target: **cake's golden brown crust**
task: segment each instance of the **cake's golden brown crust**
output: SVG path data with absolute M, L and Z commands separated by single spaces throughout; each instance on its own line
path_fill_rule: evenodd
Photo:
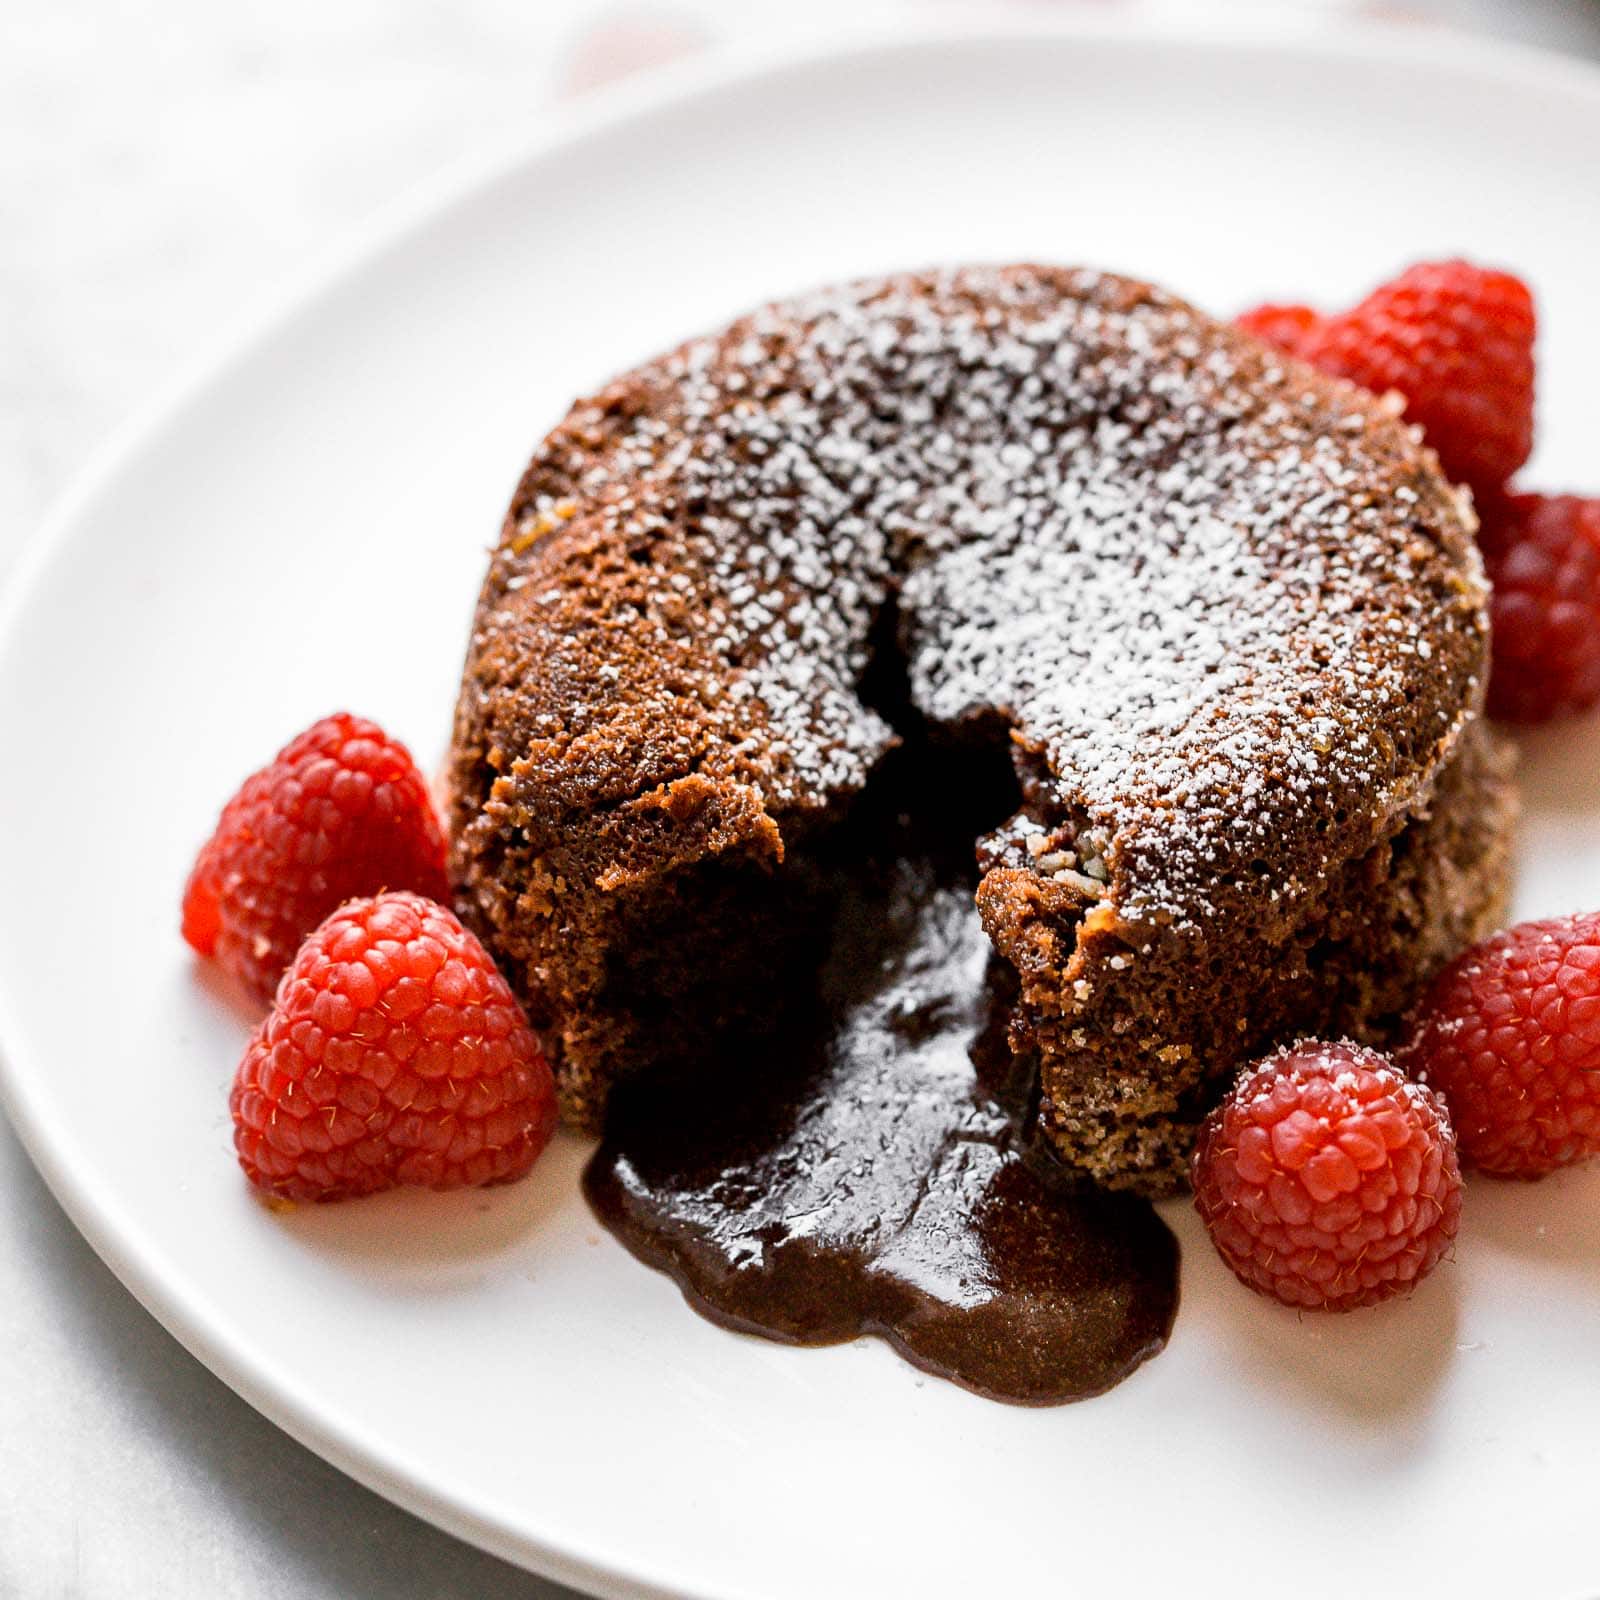
M 536 455 L 517 492 L 483 589 L 457 716 L 452 778 L 455 864 L 463 905 L 524 995 L 553 1053 L 569 1117 L 594 1127 L 611 1078 L 771 1000 L 802 907 L 807 867 L 897 736 L 862 678 L 899 676 L 896 709 L 962 747 L 1011 748 L 1021 788 L 1018 815 L 983 842 L 980 906 L 992 938 L 1022 979 L 1015 1043 L 1040 1057 L 1046 1129 L 1065 1158 L 1102 1180 L 1158 1190 L 1173 1183 L 1195 1112 L 1248 1046 L 1316 1020 L 1367 1029 L 1495 899 L 1504 841 L 1460 842 L 1492 826 L 1500 788 L 1462 743 L 1479 710 L 1487 641 L 1483 585 L 1463 504 L 1386 402 L 1313 373 L 1149 286 L 1095 273 L 1016 266 L 850 284 L 758 313 L 625 376 L 574 409 Z M 1422 819 L 1453 782 L 1463 794 L 1439 840 Z M 1476 889 L 1443 889 L 1453 848 Z

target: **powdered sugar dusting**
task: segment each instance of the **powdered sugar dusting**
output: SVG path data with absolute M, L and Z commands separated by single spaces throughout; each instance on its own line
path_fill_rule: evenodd
M 692 592 L 698 647 L 730 686 L 725 746 L 729 761 L 763 791 L 774 814 L 861 786 L 893 735 L 857 694 L 875 616 L 896 597 L 915 705 L 941 724 L 1001 713 L 1047 794 L 1032 790 L 1035 832 L 1070 814 L 1091 824 L 1123 909 L 1167 922 L 1205 915 L 1211 885 L 1243 876 L 1286 830 L 1336 830 L 1342 820 L 1318 814 L 1332 793 L 1380 807 L 1436 764 L 1472 701 L 1483 648 L 1482 586 L 1445 489 L 1418 496 L 1416 456 L 1378 404 L 1349 390 L 1343 400 L 1164 296 L 1092 274 L 1025 269 L 974 269 L 830 289 L 762 312 L 649 368 L 671 405 L 639 416 L 579 488 L 621 530 L 667 521 L 682 530 L 677 560 L 650 574 L 640 627 Z M 1430 700 L 1441 709 L 1401 750 L 1394 729 Z M 1086 877 L 1063 855 L 1056 871 Z

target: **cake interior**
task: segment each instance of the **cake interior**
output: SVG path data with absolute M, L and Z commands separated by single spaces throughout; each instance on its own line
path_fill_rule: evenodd
M 920 844 L 976 882 L 974 842 L 1004 822 L 1022 804 L 1022 790 L 1003 727 L 943 729 L 930 724 L 912 707 L 892 604 L 881 612 L 860 697 L 896 729 L 897 743 L 874 769 L 865 788 L 786 831 L 784 859 L 778 868 L 736 856 L 700 863 L 652 886 L 653 891 L 636 915 L 623 910 L 608 952 L 606 978 L 591 1010 L 614 1021 L 619 1052 L 625 1048 L 635 1074 L 695 1073 L 707 1054 L 710 1035 L 721 1058 L 736 1039 L 758 1072 L 765 1042 L 814 1016 L 840 902 L 883 854 L 894 831 L 913 828 Z
M 673 1277 L 692 1306 L 722 1325 L 796 1345 L 830 1344 L 876 1333 L 923 1370 L 1010 1404 L 1053 1405 L 1103 1392 L 1164 1346 L 1178 1302 L 1178 1249 L 1172 1234 L 1145 1201 L 1085 1186 L 1029 1137 L 1037 1072 L 1007 1041 L 1015 976 L 994 954 L 975 908 L 973 835 L 1007 815 L 1019 796 L 1009 765 L 992 746 L 961 762 L 911 736 L 885 759 L 881 777 L 809 864 L 820 936 L 781 997 L 783 1024 L 755 1037 L 705 1035 L 675 1073 L 639 1072 L 617 1083 L 608 1101 L 605 1135 L 585 1170 L 584 1190 L 598 1218 L 640 1259 Z
M 860 697 L 895 729 L 898 741 L 856 796 L 787 824 L 781 866 L 731 852 L 653 881 L 649 896 L 619 899 L 602 982 L 585 1007 L 590 1046 L 649 1074 L 693 1074 L 708 1056 L 742 1052 L 757 1075 L 777 1040 L 811 1023 L 839 902 L 882 844 L 887 819 L 908 817 L 980 866 L 977 900 L 996 954 L 990 979 L 1009 995 L 1009 1046 L 1032 1075 L 1031 1121 L 1046 1134 L 1040 1142 L 1077 1180 L 1158 1196 L 1180 1189 L 1194 1129 L 1243 1061 L 1292 1035 L 1335 1034 L 1384 1043 L 1419 985 L 1461 947 L 1503 918 L 1514 795 L 1507 756 L 1485 726 L 1474 721 L 1428 791 L 1382 823 L 1373 848 L 1330 873 L 1292 929 L 1204 928 L 1131 941 L 1097 874 L 1100 843 L 1052 798 L 1063 786 L 1042 779 L 1000 715 L 933 725 L 913 707 L 893 599 L 879 613 Z M 1141 983 L 1085 993 L 1074 972 L 1086 939 L 1141 965 Z M 1044 917 L 1030 887 L 1041 875 L 1028 838 L 1046 837 L 1072 887 Z

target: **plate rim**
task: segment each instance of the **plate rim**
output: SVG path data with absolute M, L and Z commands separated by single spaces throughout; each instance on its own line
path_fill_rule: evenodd
M 582 142 L 770 76 L 886 57 L 928 57 L 966 46 L 1084 43 L 1159 43 L 1214 57 L 1315 55 L 1341 67 L 1398 64 L 1445 77 L 1479 74 L 1586 100 L 1600 113 L 1600 66 L 1541 47 L 1419 23 L 1254 15 L 1206 19 L 1169 16 L 954 17 L 906 28 L 877 18 L 835 33 L 729 43 L 586 94 L 580 103 L 555 107 L 401 195 L 248 309 L 111 433 L 25 543 L 0 591 L 0 655 L 8 654 L 30 600 L 98 497 L 232 369 L 271 343 L 298 312 L 353 282 L 374 263 L 486 188 Z M 0 1104 L 30 1160 L 73 1225 L 118 1280 L 184 1349 L 269 1421 L 357 1482 L 442 1530 L 526 1570 L 610 1600 L 742 1600 L 735 1595 L 633 1570 L 599 1550 L 578 1548 L 550 1528 L 530 1533 L 478 1496 L 469 1502 L 429 1476 L 426 1466 L 381 1450 L 303 1396 L 266 1355 L 218 1334 L 192 1284 L 170 1280 L 146 1257 L 95 1176 L 68 1160 L 60 1132 L 30 1086 L 41 1074 L 20 1068 L 8 973 L 0 968 Z

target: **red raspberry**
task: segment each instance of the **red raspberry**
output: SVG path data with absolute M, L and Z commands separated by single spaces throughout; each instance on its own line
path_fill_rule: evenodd
M 1414 1015 L 1400 1060 L 1444 1095 L 1457 1132 L 1463 1159 L 1489 1174 L 1531 1179 L 1600 1153 L 1600 913 L 1518 924 L 1469 949 L 1437 977 Z
M 1197 1208 L 1226 1264 L 1251 1288 L 1291 1306 L 1345 1310 L 1404 1293 L 1432 1269 L 1456 1233 L 1460 1206 L 1460 1177 L 1451 1127 L 1442 1102 L 1425 1087 L 1409 1081 L 1382 1055 L 1354 1044 L 1301 1041 L 1250 1068 L 1201 1128 L 1191 1167 Z
M 1322 320 L 1311 307 L 1296 304 L 1284 305 L 1268 303 L 1255 308 L 1237 318 L 1237 326 L 1292 355 L 1298 355 L 1307 336 Z
M 252 1183 L 276 1197 L 317 1201 L 363 1195 L 401 1184 L 443 1189 L 508 1181 L 524 1175 L 547 1144 L 556 1121 L 552 1073 L 513 994 L 480 943 L 450 911 L 416 894 L 401 891 L 343 905 L 305 941 L 279 988 L 276 1002 L 245 1050 L 230 1097 L 239 1162 Z
M 1417 264 L 1371 293 L 1351 311 L 1305 322 L 1300 308 L 1261 308 L 1240 319 L 1241 324 L 1330 374 L 1346 378 L 1376 392 L 1397 391 L 1406 399 L 1406 419 L 1420 425 L 1449 477 L 1483 489 L 1499 488 L 1528 459 L 1533 437 L 1535 310 L 1530 292 L 1517 277 L 1458 260 Z
M 448 898 L 444 840 L 427 788 L 408 751 L 371 722 L 342 712 L 319 721 L 284 748 L 269 765 L 250 777 L 224 809 L 214 834 L 200 851 L 184 893 L 182 935 L 200 955 L 213 957 L 266 1004 L 303 938 L 345 899 L 390 888 L 410 888 L 440 900 Z
M 1479 496 L 1480 545 L 1492 587 L 1493 663 L 1488 706 L 1494 716 L 1522 722 L 1536 722 L 1583 711 L 1600 702 L 1600 499 L 1528 494 Z

